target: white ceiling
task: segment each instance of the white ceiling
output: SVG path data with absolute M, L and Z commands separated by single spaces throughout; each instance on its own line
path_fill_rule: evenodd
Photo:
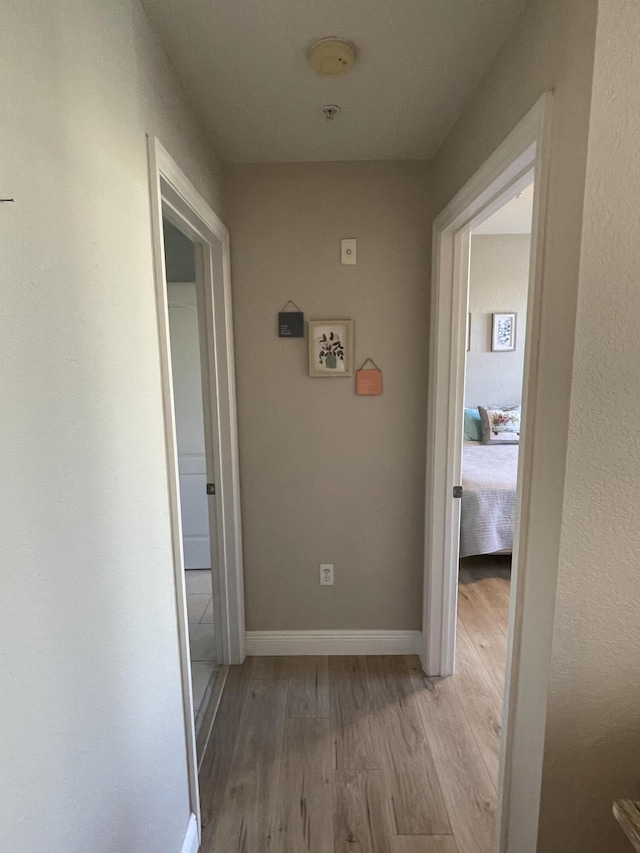
M 534 187 L 532 183 L 480 225 L 472 230 L 473 235 L 508 234 L 531 234 L 531 229 L 533 206 L 533 193 Z
M 228 162 L 271 162 L 431 158 L 486 70 L 526 2 L 521 0 L 306 0 L 142 0 L 151 21 L 162 38 L 166 51 L 221 157 Z M 337 78 L 319 77 L 307 65 L 306 51 L 317 39 L 334 35 L 349 39 L 356 44 L 358 56 L 354 69 Z M 320 107 L 338 103 L 343 112 L 333 123 L 326 123 Z

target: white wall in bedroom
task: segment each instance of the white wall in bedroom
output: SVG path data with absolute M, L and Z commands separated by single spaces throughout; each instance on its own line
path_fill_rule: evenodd
M 465 398 L 465 406 L 474 408 L 479 405 L 513 405 L 521 403 L 524 354 L 530 247 L 530 234 L 494 234 L 488 235 L 471 235 L 471 250 L 469 300 L 469 311 L 471 315 L 471 348 L 467 355 Z M 517 312 L 516 350 L 512 352 L 491 352 L 492 313 Z

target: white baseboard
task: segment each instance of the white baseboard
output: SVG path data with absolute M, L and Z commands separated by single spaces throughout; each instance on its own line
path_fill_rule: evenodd
M 184 840 L 181 849 L 181 853 L 198 853 L 200 843 L 197 824 L 196 815 L 192 813 L 190 816 Z
M 422 633 L 418 631 L 366 630 L 317 630 L 313 631 L 255 631 L 246 633 L 247 654 L 252 656 L 325 655 L 389 655 L 418 654 L 422 652 Z

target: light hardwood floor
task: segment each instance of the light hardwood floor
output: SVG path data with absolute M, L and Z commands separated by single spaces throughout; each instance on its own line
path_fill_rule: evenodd
M 455 677 L 434 682 L 424 676 L 416 657 L 326 657 L 248 658 L 242 666 L 231 668 L 200 775 L 203 833 L 202 853 L 492 853 L 509 595 L 509 558 L 468 558 L 462 562 L 459 587 L 458 668 Z

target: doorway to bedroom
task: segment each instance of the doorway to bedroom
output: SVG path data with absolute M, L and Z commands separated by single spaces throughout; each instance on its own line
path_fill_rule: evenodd
M 464 409 L 460 519 L 457 636 L 457 652 L 460 665 L 473 668 L 478 676 L 485 679 L 485 693 L 494 723 L 493 753 L 495 757 L 493 773 L 497 773 L 507 650 L 512 555 L 514 536 L 526 334 L 534 185 L 532 181 L 482 223 L 471 230 L 464 393 Z
M 538 381 L 538 364 L 542 354 L 541 311 L 545 287 L 552 286 L 545 276 L 545 222 L 550 193 L 549 160 L 553 95 L 546 92 L 434 220 L 430 363 L 425 530 L 425 573 L 422 664 L 435 694 L 457 697 L 463 707 L 458 729 L 462 755 L 475 756 L 473 778 L 485 793 L 482 799 L 496 816 L 487 825 L 482 849 L 529 849 L 535 837 L 535 821 L 522 823 L 522 814 L 533 813 L 540 788 L 541 761 L 544 745 L 545 697 L 552 634 L 540 626 L 540 613 L 549 613 L 553 602 L 539 561 L 541 476 L 545 471 L 537 463 L 548 443 L 546 432 L 538 427 L 544 414 Z M 499 479 L 494 468 L 498 456 L 487 456 L 490 451 L 508 451 L 518 459 L 513 510 L 513 528 L 494 511 L 498 529 L 478 547 L 482 531 L 465 530 L 464 552 L 461 548 L 461 508 L 465 487 L 470 496 L 473 477 L 483 482 L 481 462 L 475 475 L 463 459 L 468 447 L 493 463 L 484 466 L 485 480 Z M 491 297 L 491 304 L 471 303 L 470 277 L 477 281 L 486 237 L 504 236 L 505 230 L 529 242 L 525 313 L 517 310 L 517 303 Z M 491 397 L 473 397 L 472 367 L 474 355 L 497 364 L 498 385 L 475 392 Z M 517 204 L 527 204 L 530 195 L 530 230 L 499 227 L 493 217 L 500 211 L 504 220 Z M 520 344 L 523 358 L 520 375 L 521 403 L 506 384 L 508 366 L 497 358 L 517 357 Z M 473 565 L 460 581 L 460 554 L 483 565 Z M 478 434 L 476 408 L 485 408 L 485 438 Z M 469 432 L 475 423 L 474 445 L 464 444 L 465 407 Z M 508 262 L 507 281 L 517 277 L 515 260 Z M 489 525 L 488 515 L 478 515 L 479 525 Z M 512 577 L 508 555 L 495 552 L 512 552 Z M 475 503 L 482 505 L 482 487 Z M 488 488 L 493 500 L 499 490 Z M 496 268 L 487 277 L 498 279 Z

